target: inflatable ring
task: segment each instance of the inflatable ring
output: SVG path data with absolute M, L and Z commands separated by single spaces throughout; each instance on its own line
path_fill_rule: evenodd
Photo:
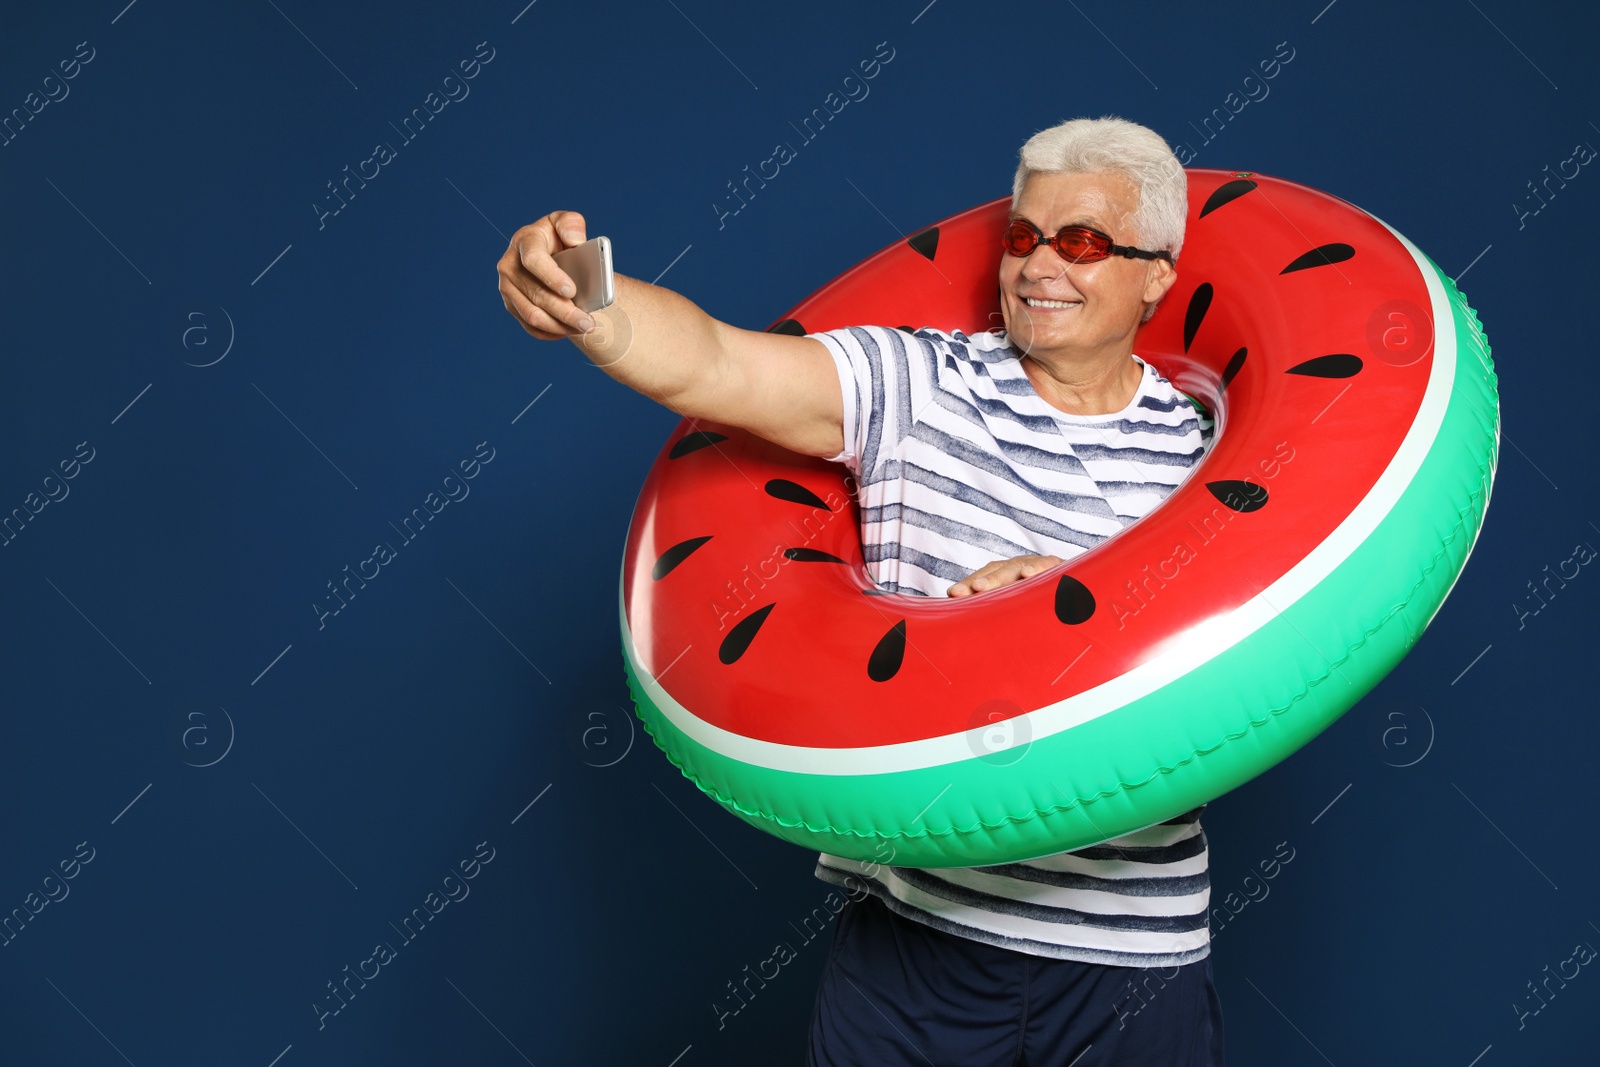
M 1500 442 L 1496 378 L 1477 316 L 1434 262 L 1386 224 L 1334 196 L 1260 174 L 1189 170 L 1190 209 L 1177 283 L 1135 340 L 1135 351 L 1217 420 L 1214 444 L 1193 473 L 1150 515 L 1047 573 L 967 599 L 877 594 L 863 561 L 853 483 L 843 465 L 790 453 L 730 426 L 686 421 L 668 439 L 645 482 L 625 545 L 619 602 L 627 680 L 648 733 L 691 781 L 733 814 L 788 841 L 846 857 L 930 868 L 1018 861 L 1100 842 L 1173 817 L 1238 786 L 1292 754 L 1370 691 L 1414 645 L 1463 570 L 1487 509 Z M 772 329 L 796 334 L 870 323 L 976 332 L 1000 325 L 995 287 L 1006 198 L 969 210 L 879 252 L 806 299 Z

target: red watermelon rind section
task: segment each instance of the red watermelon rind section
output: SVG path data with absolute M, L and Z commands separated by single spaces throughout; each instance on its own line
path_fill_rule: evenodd
M 1499 419 L 1496 376 L 1478 318 L 1439 267 L 1400 237 L 1428 278 L 1437 330 L 1436 358 L 1449 354 L 1454 365 L 1443 415 L 1410 482 L 1366 538 L 1318 583 L 1259 628 L 1172 682 L 1129 704 L 1007 754 L 978 751 L 971 760 L 886 773 L 807 774 L 741 762 L 694 740 L 672 720 L 690 713 L 637 668 L 619 589 L 626 677 L 647 732 L 688 779 L 734 815 L 798 845 L 860 860 L 883 860 L 882 842 L 891 845 L 894 865 L 916 867 L 958 867 L 1019 861 L 1094 844 L 1164 820 L 1233 789 L 1295 752 L 1368 693 L 1410 650 L 1459 577 L 1483 523 L 1498 457 Z

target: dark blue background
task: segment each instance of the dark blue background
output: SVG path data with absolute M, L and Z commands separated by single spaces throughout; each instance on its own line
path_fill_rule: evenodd
M 620 271 L 674 287 L 726 322 L 762 329 L 809 291 L 891 240 L 1009 189 L 1017 148 L 1030 133 L 1068 117 L 1120 113 L 1196 150 L 1193 165 L 1257 170 L 1330 191 L 1384 218 L 1459 277 L 1493 344 L 1505 420 L 1499 475 L 1481 542 L 1430 632 L 1387 681 L 1309 748 L 1209 809 L 1216 903 L 1287 841 L 1295 857 L 1215 938 L 1231 1064 L 1534 1064 L 1592 1057 L 1600 980 L 1586 968 L 1536 1014 L 1527 985 L 1600 936 L 1592 802 L 1597 579 L 1587 566 L 1534 616 L 1527 584 L 1600 537 L 1588 407 L 1600 176 L 1588 165 L 1535 215 L 1527 184 L 1600 137 L 1593 10 L 1495 0 L 1171 5 L 814 2 L 782 8 L 691 0 L 611 4 L 213 4 L 109 1 L 0 15 L 0 113 L 10 114 L 86 41 L 94 58 L 0 149 L 0 509 L 9 514 L 85 441 L 94 457 L 0 552 L 5 632 L 0 916 L 21 908 L 83 841 L 94 858 L 0 948 L 0 1060 L 7 1064 L 797 1064 L 825 945 L 815 940 L 720 1031 L 712 1004 L 827 896 L 808 855 L 727 817 L 674 772 L 629 718 L 615 615 L 618 561 L 636 491 L 676 417 L 597 372 L 569 344 L 534 342 L 503 311 L 493 268 L 514 229 L 553 209 L 575 208 L 615 241 Z M 322 630 L 312 605 L 485 440 L 495 459 Z M 791 130 L 883 42 L 894 57 L 811 144 Z M 393 929 L 483 841 L 493 859 L 409 945 Z M 392 129 L 482 43 L 493 58 L 412 142 Z M 1294 57 L 1208 144 L 1195 128 L 1283 41 Z M 782 140 L 799 156 L 720 229 L 714 204 Z M 383 939 L 403 947 L 320 1031 L 315 1005 Z M 315 204 L 383 140 L 397 156 L 320 230 Z

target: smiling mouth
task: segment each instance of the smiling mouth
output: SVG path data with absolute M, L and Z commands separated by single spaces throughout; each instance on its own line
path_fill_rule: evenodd
M 1080 306 L 1082 301 L 1049 300 L 1026 297 L 1024 299 L 1027 306 L 1031 308 L 1062 309 Z

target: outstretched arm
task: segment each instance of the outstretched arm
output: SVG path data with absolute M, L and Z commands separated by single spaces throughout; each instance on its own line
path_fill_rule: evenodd
M 576 212 L 558 210 L 518 230 L 498 264 L 499 287 L 506 308 L 531 335 L 542 340 L 568 338 L 608 375 L 682 415 L 734 425 L 798 453 L 831 458 L 843 450 L 842 394 L 835 366 L 825 346 L 813 339 L 740 329 L 712 318 L 692 302 L 672 291 L 618 273 L 615 303 L 591 314 L 575 307 L 573 281 L 556 265 L 553 254 L 585 241 L 586 220 Z

